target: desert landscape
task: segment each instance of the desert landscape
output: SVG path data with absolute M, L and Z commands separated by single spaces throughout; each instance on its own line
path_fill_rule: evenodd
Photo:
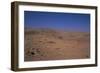
M 52 29 L 46 28 L 40 28 L 36 29 L 25 29 L 24 36 L 25 36 L 24 39 L 24 61 L 38 61 L 57 60 L 78 59 L 83 59 L 90 58 L 90 33 L 88 32 L 84 32 L 68 31 L 64 31 Z

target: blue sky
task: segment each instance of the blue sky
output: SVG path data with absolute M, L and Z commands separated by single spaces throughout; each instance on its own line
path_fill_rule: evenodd
M 59 30 L 74 31 L 85 32 L 89 32 L 90 30 L 90 14 L 86 14 L 72 13 L 60 13 L 56 12 L 58 13 L 54 12 L 44 12 L 30 11 L 24 11 L 24 25 L 26 29 L 26 27 L 29 28 L 49 28 Z

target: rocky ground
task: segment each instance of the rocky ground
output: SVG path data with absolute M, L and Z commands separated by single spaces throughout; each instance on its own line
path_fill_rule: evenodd
M 57 60 L 72 59 L 80 59 L 89 58 L 90 56 L 90 34 L 87 32 L 76 32 L 64 31 L 49 29 L 32 29 L 28 30 L 25 30 L 25 36 L 24 40 L 25 38 L 24 45 L 25 45 L 24 48 L 25 46 L 24 53 L 25 51 L 24 56 L 24 60 L 27 61 L 35 61 L 50 60 Z

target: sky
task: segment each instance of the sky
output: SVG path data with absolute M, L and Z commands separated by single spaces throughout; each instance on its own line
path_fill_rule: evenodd
M 27 28 L 49 28 L 59 30 L 73 31 L 86 32 L 90 32 L 90 14 L 86 14 L 74 13 L 67 13 L 53 12 L 46 12 L 32 11 L 24 11 L 24 27 Z

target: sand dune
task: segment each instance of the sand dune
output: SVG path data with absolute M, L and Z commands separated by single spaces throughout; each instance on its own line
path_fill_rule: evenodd
M 64 31 L 49 29 L 25 29 L 25 43 L 23 44 L 25 44 L 24 48 L 25 46 L 24 60 L 27 61 L 35 61 L 50 60 L 56 60 L 71 59 L 80 59 L 89 58 L 90 56 L 90 34 L 87 32 L 76 32 Z

